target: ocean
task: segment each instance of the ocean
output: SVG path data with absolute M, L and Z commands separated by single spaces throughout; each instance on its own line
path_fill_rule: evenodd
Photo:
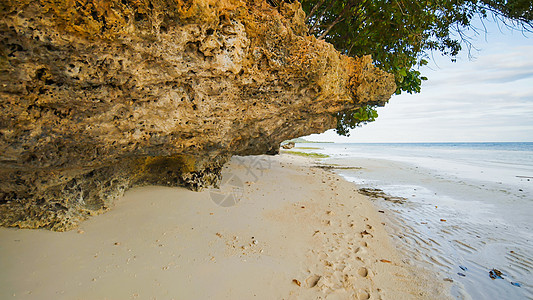
M 335 172 L 374 195 L 374 204 L 383 214 L 387 229 L 398 247 L 405 255 L 404 260 L 415 265 L 435 270 L 439 279 L 450 282 L 452 296 L 458 299 L 533 299 L 533 143 L 391 143 L 369 144 L 327 143 L 297 143 L 295 150 L 326 154 L 330 157 L 321 161 L 326 164 L 336 166 Z M 388 196 L 379 196 L 378 190 Z

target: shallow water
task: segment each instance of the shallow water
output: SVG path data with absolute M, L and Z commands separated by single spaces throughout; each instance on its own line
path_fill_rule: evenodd
M 407 198 L 403 204 L 379 199 L 375 200 L 376 205 L 383 210 L 389 231 L 406 255 L 406 259 L 413 263 L 437 269 L 442 280 L 452 281 L 451 295 L 459 299 L 533 299 L 533 143 L 484 143 L 480 144 L 314 144 L 322 150 L 308 150 L 328 154 L 332 157 L 323 161 L 329 164 L 362 167 L 356 170 L 337 170 L 341 175 L 362 187 L 378 188 L 390 195 Z M 492 279 L 488 274 L 493 268 L 503 273 L 502 278 Z

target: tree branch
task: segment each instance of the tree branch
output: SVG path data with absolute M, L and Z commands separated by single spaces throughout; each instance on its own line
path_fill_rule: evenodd
M 343 17 L 354 5 L 353 3 L 349 3 L 351 4 L 345 6 L 345 7 L 341 13 L 328 27 L 318 38 L 319 40 L 324 39 L 328 32 L 338 23 L 344 20 L 344 17 Z
M 325 13 L 326 13 L 327 9 L 324 9 L 320 14 L 315 20 L 315 21 L 312 26 L 309 30 L 309 34 L 315 33 L 314 32 L 315 30 L 318 25 L 319 25 L 320 21 L 319 21 Z M 330 6 L 333 6 L 337 0 L 334 0 L 331 4 Z
M 319 7 L 323 5 L 326 0 L 320 0 L 320 2 L 315 5 L 307 17 L 306 16 L 305 22 L 307 23 L 308 21 L 314 14 Z

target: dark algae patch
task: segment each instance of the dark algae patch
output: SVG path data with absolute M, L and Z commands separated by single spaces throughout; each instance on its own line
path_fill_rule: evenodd
M 388 201 L 399 204 L 404 204 L 407 200 L 406 198 L 388 195 L 383 190 L 375 188 L 360 188 L 358 191 L 359 193 L 369 197 L 374 200 L 375 199 L 382 199 L 386 201 Z

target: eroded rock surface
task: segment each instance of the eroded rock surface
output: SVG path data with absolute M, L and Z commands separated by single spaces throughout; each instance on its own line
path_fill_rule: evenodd
M 0 225 L 27 228 L 44 227 L 62 231 L 73 228 L 88 216 L 100 213 L 112 207 L 113 201 L 131 186 L 146 184 L 179 185 L 197 189 L 217 183 L 221 168 L 231 155 L 275 154 L 283 140 L 327 130 L 336 126 L 335 113 L 359 107 L 365 103 L 384 104 L 395 90 L 393 77 L 373 67 L 370 57 L 354 59 L 341 55 L 331 45 L 307 35 L 303 13 L 298 2 L 272 7 L 266 1 L 220 0 L 121 0 L 3 0 L 0 6 Z

